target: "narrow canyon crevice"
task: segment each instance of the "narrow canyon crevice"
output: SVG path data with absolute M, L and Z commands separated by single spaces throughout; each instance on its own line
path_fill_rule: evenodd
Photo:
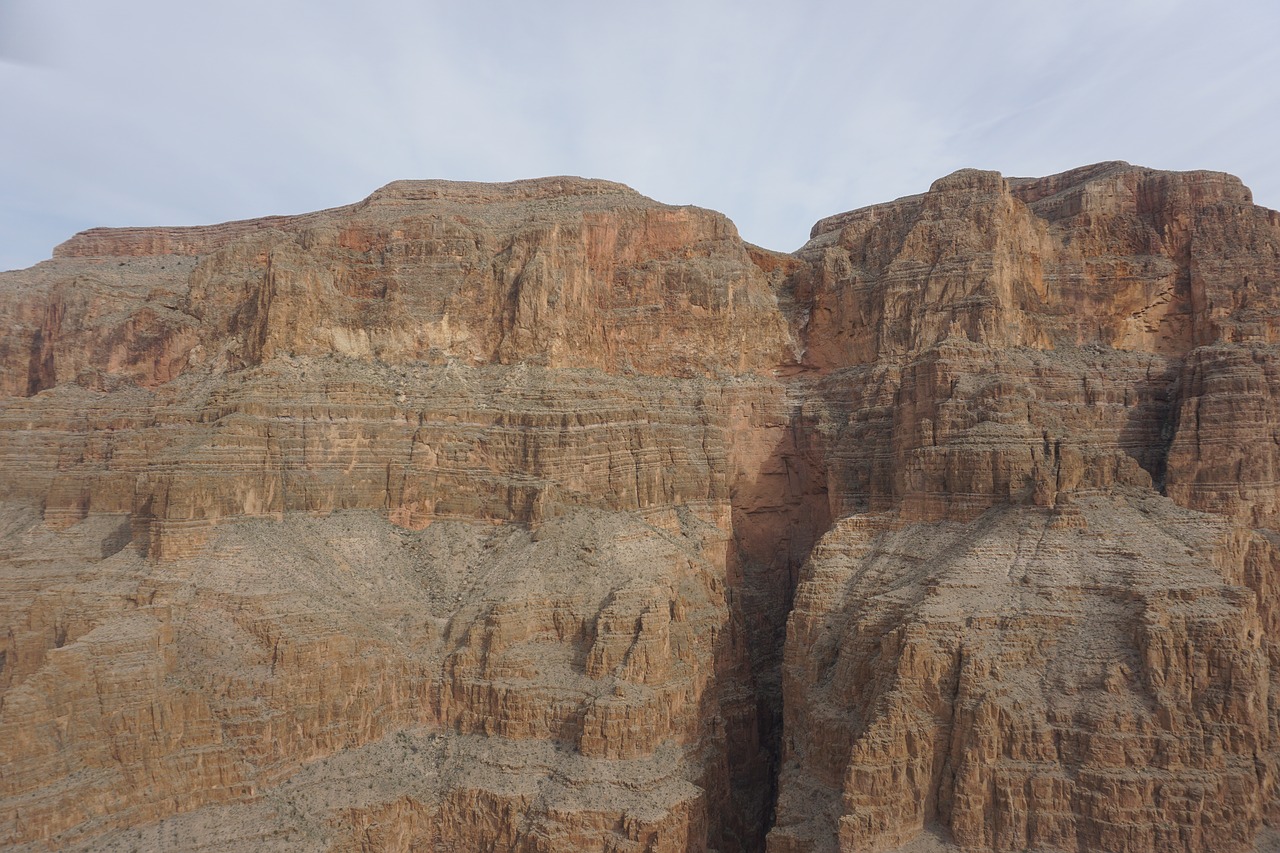
M 748 850 L 764 850 L 765 836 L 772 827 L 777 800 L 783 736 L 782 669 L 788 620 L 801 570 L 813 547 L 831 525 L 825 463 L 818 435 L 798 399 L 790 399 L 787 425 L 756 477 L 734 482 L 731 495 L 738 587 L 734 605 L 747 633 L 760 748 L 764 751 L 765 778 L 734 778 L 734 787 L 754 790 L 743 798 L 762 803 L 754 812 Z

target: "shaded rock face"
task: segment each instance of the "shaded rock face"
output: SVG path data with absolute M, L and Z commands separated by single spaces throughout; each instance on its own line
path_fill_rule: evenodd
M 400 181 L 347 208 L 197 229 L 100 229 L 75 236 L 34 269 L 0 275 L 0 480 L 0 744 L 0 840 L 17 849 L 186 849 L 768 851 L 1257 850 L 1276 809 L 1280 635 L 1278 493 L 1280 214 L 1257 207 L 1236 178 L 1106 163 L 1038 180 L 962 170 L 919 195 L 822 220 L 805 248 L 788 257 L 743 244 L 723 215 L 659 204 L 616 184 L 565 177 L 500 185 Z

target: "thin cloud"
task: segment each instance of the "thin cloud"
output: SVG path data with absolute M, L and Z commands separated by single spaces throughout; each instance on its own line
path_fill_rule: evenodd
M 357 6 L 230 0 L 212 6 L 126 0 L 106 5 L 81 0 L 0 0 L 0 56 L 44 55 L 45 66 L 0 61 L 0 101 L 13 132 L 0 136 L 0 266 L 29 266 L 76 229 L 97 225 L 186 224 L 308 210 L 354 201 L 390 180 L 407 177 L 499 180 L 567 173 L 621 180 L 662 201 L 710 206 L 730 215 L 746 239 L 772 248 L 794 249 L 804 242 L 813 221 L 836 212 L 924 190 L 934 178 L 970 164 L 1017 174 L 1041 174 L 1102 159 L 1126 159 L 1159 168 L 1212 168 L 1239 173 L 1263 204 L 1280 205 L 1280 180 L 1271 150 L 1280 118 L 1280 93 L 1267 72 L 1280 58 L 1269 36 L 1280 30 L 1280 8 L 1260 1 L 1204 6 L 1178 0 L 1030 4 L 1023 2 L 795 3 L 660 0 L 640 8 L 581 2 L 460 4 L 379 0 Z
M 41 67 L 51 65 L 55 58 L 54 41 L 51 35 L 48 16 L 42 13 L 40 5 L 30 0 L 0 0 L 0 63 Z

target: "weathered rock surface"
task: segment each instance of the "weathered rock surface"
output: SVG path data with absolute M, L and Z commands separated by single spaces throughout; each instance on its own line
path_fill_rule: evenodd
M 213 821 L 243 845 L 305 839 L 341 849 L 363 845 L 637 850 L 748 849 L 762 845 L 779 691 L 762 704 L 754 664 L 762 660 L 775 684 L 789 578 L 813 542 L 806 501 L 825 508 L 820 482 L 798 491 L 792 401 L 770 370 L 792 358 L 793 339 L 769 278 L 719 213 L 659 205 L 613 183 L 558 179 L 492 187 L 431 182 L 394 184 L 355 207 L 295 218 L 194 229 L 88 232 L 59 247 L 53 262 L 8 278 L 5 400 L 0 452 L 12 517 L 5 542 L 2 740 L 13 745 L 3 785 L 4 842 L 97 847 L 164 819 L 164 847 L 200 846 Z M 330 792 L 266 820 L 255 804 L 308 767 L 403 736 L 451 744 L 430 777 L 348 796 L 322 773 Z M 777 594 L 747 594 L 745 573 Z
M 0 844 L 21 849 L 438 849 L 666 851 L 1177 851 L 1261 849 L 1276 813 L 1280 730 L 1280 492 L 1280 215 L 1256 206 L 1238 179 L 1215 173 L 1166 173 L 1111 162 L 1037 180 L 962 170 L 917 196 L 825 219 L 790 257 L 744 245 L 723 215 L 658 204 L 620 185 L 565 177 L 496 185 L 401 181 L 348 208 L 201 228 L 101 229 L 75 236 L 33 270 L 0 274 L 0 481 L 6 502 L 0 515 Z
M 927 194 L 821 221 L 800 256 L 797 302 L 811 305 L 805 361 L 821 369 L 805 413 L 823 439 L 834 524 L 814 552 L 799 583 L 786 641 L 784 757 L 770 851 L 896 851 L 937 838 L 962 850 L 1184 851 L 1253 849 L 1262 821 L 1273 814 L 1277 768 L 1274 611 L 1275 397 L 1272 383 L 1280 274 L 1280 216 L 1255 206 L 1239 181 L 1221 174 L 1163 174 L 1120 164 L 1102 164 L 1051 178 L 1028 181 L 968 170 L 940 180 Z

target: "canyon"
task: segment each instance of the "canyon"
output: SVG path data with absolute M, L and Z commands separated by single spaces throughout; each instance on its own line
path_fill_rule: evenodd
M 401 850 L 840 853 L 1262 851 L 1280 843 L 1280 212 L 1258 206 L 1239 179 L 1217 172 L 1167 172 L 1110 161 L 1039 179 L 962 169 L 915 195 L 822 219 L 792 255 L 748 245 L 721 213 L 658 203 L 620 184 L 564 176 L 501 184 L 400 180 L 345 208 L 202 227 L 95 229 L 75 235 L 38 266 L 0 276 L 0 843 L 13 850 Z

